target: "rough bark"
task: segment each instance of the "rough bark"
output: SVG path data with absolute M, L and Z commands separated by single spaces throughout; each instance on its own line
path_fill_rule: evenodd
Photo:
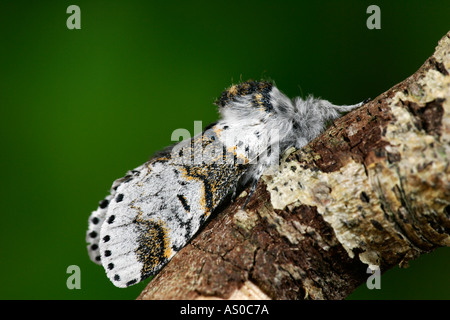
M 339 119 L 318 138 L 302 149 L 292 152 L 282 161 L 279 172 L 275 175 L 262 178 L 255 193 L 245 210 L 240 209 L 245 200 L 245 192 L 235 201 L 211 219 L 207 226 L 152 280 L 138 298 L 140 299 L 342 299 L 368 279 L 367 268 L 380 268 L 382 272 L 396 265 L 404 266 L 411 260 L 438 247 L 450 245 L 450 184 L 449 180 L 450 134 L 450 32 L 440 40 L 435 52 L 416 73 L 359 109 Z

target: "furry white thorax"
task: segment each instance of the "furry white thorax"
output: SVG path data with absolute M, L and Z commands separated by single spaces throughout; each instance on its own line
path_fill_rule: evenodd
M 222 120 L 215 125 L 220 128 L 227 127 L 227 139 L 220 140 L 227 146 L 235 146 L 240 144 L 249 148 L 248 154 L 253 162 L 258 157 L 257 165 L 248 172 L 246 182 L 251 178 L 258 179 L 264 169 L 278 162 L 279 158 L 288 148 L 293 147 L 299 149 L 303 147 L 319 135 L 325 129 L 326 123 L 339 117 L 341 112 L 351 111 L 364 103 L 352 105 L 337 106 L 328 101 L 310 96 L 305 100 L 299 97 L 291 100 L 274 86 L 270 92 L 270 103 L 274 109 L 268 112 L 256 107 L 251 107 L 253 95 L 237 96 L 234 101 L 229 102 L 225 107 L 220 109 Z M 271 151 L 267 152 L 268 146 L 271 146 Z

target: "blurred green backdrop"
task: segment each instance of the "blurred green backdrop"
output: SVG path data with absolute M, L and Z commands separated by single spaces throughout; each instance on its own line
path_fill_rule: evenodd
M 0 299 L 135 299 L 148 281 L 127 289 L 116 289 L 106 277 L 103 268 L 90 262 L 86 251 L 85 236 L 88 216 L 106 194 L 113 180 L 146 161 L 151 154 L 169 144 L 172 130 L 183 127 L 193 132 L 193 120 L 202 120 L 204 126 L 218 119 L 213 100 L 231 83 L 249 79 L 270 78 L 289 96 L 315 94 L 338 104 L 351 104 L 378 95 L 415 72 L 433 52 L 438 40 L 450 29 L 449 1 L 376 1 L 381 9 L 381 30 L 369 30 L 366 26 L 368 1 L 169 1 L 10 1 L 2 0 L 0 4 L 0 81 L 1 161 L 2 165 L 0 241 Z M 407 270 L 392 269 L 382 276 L 381 290 L 369 290 L 363 285 L 349 298 L 406 299 L 450 299 L 450 248 L 442 248 L 413 262 Z M 81 9 L 81 30 L 68 30 L 66 7 L 76 3 Z M 81 270 L 81 290 L 69 290 L 66 286 L 68 265 L 78 265 Z

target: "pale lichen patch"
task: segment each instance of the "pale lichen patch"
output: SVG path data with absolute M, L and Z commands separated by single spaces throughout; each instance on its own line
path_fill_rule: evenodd
M 422 252 L 427 252 L 438 246 L 450 246 L 450 238 L 445 230 L 450 224 L 447 212 L 450 199 L 449 165 L 450 151 L 450 73 L 432 68 L 424 71 L 417 81 L 407 88 L 385 98 L 385 103 L 392 117 L 390 121 L 379 125 L 382 133 L 380 137 L 384 144 L 369 152 L 379 154 L 365 164 L 363 159 L 349 157 L 342 160 L 342 165 L 331 172 L 326 172 L 315 167 L 314 159 L 321 156 L 306 148 L 297 152 L 296 157 L 308 165 L 295 165 L 293 161 L 286 165 L 281 164 L 279 175 L 263 177 L 271 196 L 271 204 L 276 209 L 304 205 L 315 207 L 317 211 L 333 229 L 336 237 L 351 258 L 357 252 L 360 260 L 372 267 L 385 263 L 389 265 L 396 263 L 406 265 L 408 260 L 415 258 Z M 446 37 L 447 45 L 445 50 L 440 48 L 433 59 L 448 70 L 450 63 L 450 40 Z M 351 125 L 347 129 L 347 136 L 355 136 L 359 133 Z M 430 122 L 429 114 L 435 117 L 434 122 Z M 431 130 L 426 126 L 430 123 L 434 125 Z M 430 113 L 423 116 L 422 110 Z M 290 166 L 295 166 L 295 170 L 289 170 Z

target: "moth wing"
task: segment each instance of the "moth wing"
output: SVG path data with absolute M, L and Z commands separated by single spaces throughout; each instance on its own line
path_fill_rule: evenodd
M 226 195 L 235 188 L 237 182 L 246 170 L 245 166 L 219 161 L 223 158 L 217 150 L 223 151 L 223 145 L 213 133 L 200 135 L 172 146 L 161 152 L 145 164 L 131 171 L 123 178 L 116 180 L 111 191 L 111 195 L 107 197 L 108 207 L 95 210 L 91 218 L 97 218 L 102 226 L 90 227 L 90 231 L 101 232 L 90 245 L 99 246 L 89 254 L 96 260 L 100 259 L 109 279 L 118 287 L 126 287 L 137 283 L 148 277 L 157 273 L 176 253 L 183 248 Z M 206 154 L 206 162 L 193 164 L 190 160 Z M 234 152 L 226 157 L 233 160 Z
M 99 247 L 100 230 L 105 218 L 107 210 L 107 205 L 114 196 L 110 195 L 100 202 L 99 206 L 96 210 L 92 212 L 89 218 L 88 229 L 86 235 L 86 239 L 88 250 L 88 254 L 91 260 L 97 264 L 101 265 L 101 259 Z
M 137 174 L 130 180 L 118 186 L 109 206 L 100 233 L 99 249 L 102 263 L 109 279 L 118 287 L 126 287 L 137 283 L 150 276 L 155 274 L 185 245 L 200 226 L 206 210 L 201 200 L 204 195 L 203 182 L 193 179 L 189 179 L 182 174 L 183 166 L 177 165 L 164 158 L 157 158 L 136 169 Z
M 128 180 L 134 174 L 130 170 L 125 177 L 115 180 L 110 190 L 110 194 L 104 199 L 100 202 L 98 208 L 94 211 L 91 214 L 88 221 L 88 229 L 86 235 L 86 239 L 89 258 L 95 263 L 101 265 L 101 259 L 99 245 L 100 234 L 101 228 L 105 220 L 106 214 L 108 210 L 109 205 L 114 196 L 119 185 Z

